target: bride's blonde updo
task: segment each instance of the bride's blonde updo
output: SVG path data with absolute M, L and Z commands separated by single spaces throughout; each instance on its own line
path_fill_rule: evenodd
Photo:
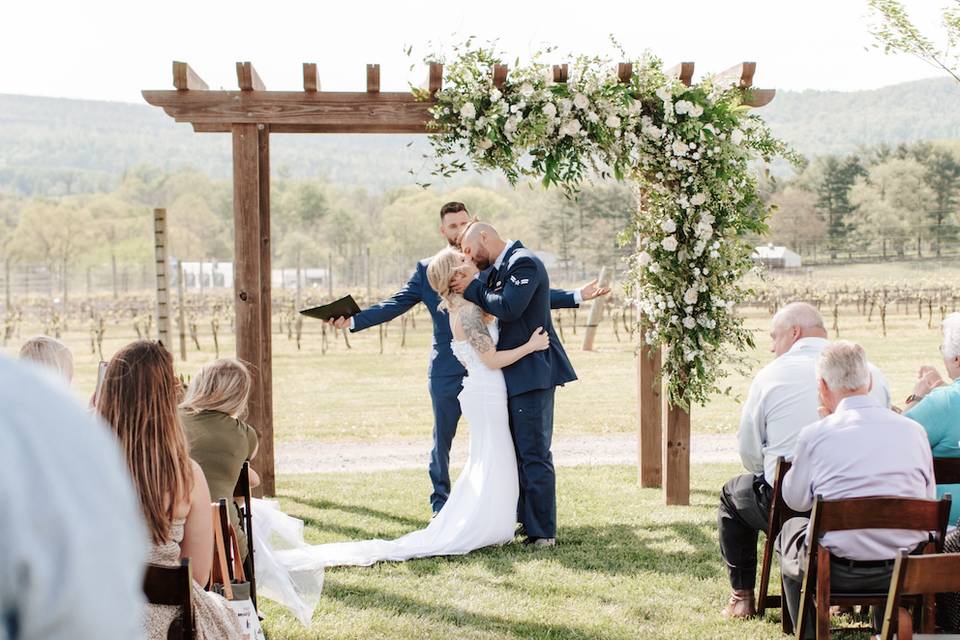
M 450 287 L 452 277 L 461 262 L 461 255 L 455 248 L 447 247 L 438 252 L 431 260 L 427 268 L 427 278 L 430 285 L 438 294 L 442 301 L 437 307 L 441 310 L 449 309 L 452 299 L 460 297 Z

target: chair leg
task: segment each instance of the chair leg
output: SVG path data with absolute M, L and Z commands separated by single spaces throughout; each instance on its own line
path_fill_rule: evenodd
M 911 615 L 905 607 L 900 607 L 898 611 L 898 623 L 897 636 L 898 640 L 912 640 L 913 636 L 913 620 Z
M 772 544 L 769 534 L 765 540 L 764 548 L 761 565 L 760 581 L 757 601 L 757 615 L 760 619 L 764 617 L 767 604 L 768 587 L 770 578 L 772 557 L 773 553 Z
M 829 553 L 824 547 L 818 546 L 818 555 L 816 589 L 816 640 L 829 640 L 830 636 L 830 564 Z

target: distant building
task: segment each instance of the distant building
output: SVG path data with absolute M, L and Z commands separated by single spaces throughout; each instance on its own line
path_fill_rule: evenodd
M 757 247 L 752 255 L 753 259 L 761 263 L 769 269 L 789 269 L 800 268 L 802 265 L 801 257 L 796 253 L 783 246 L 775 246 L 772 243 Z

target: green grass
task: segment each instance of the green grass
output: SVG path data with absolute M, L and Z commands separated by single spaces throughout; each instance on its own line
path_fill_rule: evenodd
M 312 440 L 368 440 L 430 437 L 432 426 L 431 410 L 427 387 L 426 368 L 430 347 L 430 325 L 422 311 L 415 330 L 408 330 L 406 346 L 401 348 L 399 322 L 390 326 L 382 356 L 377 329 L 350 335 L 352 349 L 347 350 L 342 339 L 335 340 L 325 355 L 321 353 L 319 332 L 305 335 L 301 352 L 283 335 L 274 335 L 274 398 L 276 439 L 283 441 Z M 579 351 L 583 328 L 573 335 L 569 315 L 565 322 L 565 345 L 580 378 L 557 393 L 556 424 L 557 437 L 588 434 L 629 433 L 636 429 L 636 364 L 632 342 L 621 329 L 621 342 L 617 342 L 608 319 L 600 328 L 595 352 Z M 916 371 L 922 363 L 940 364 L 938 321 L 928 330 L 926 319 L 918 320 L 916 314 L 888 316 L 888 336 L 884 339 L 875 313 L 872 323 L 849 307 L 840 315 L 840 337 L 862 342 L 871 360 L 888 376 L 896 402 L 911 393 Z M 746 394 L 750 378 L 732 374 L 725 382 L 735 391 L 732 397 L 718 395 L 705 407 L 694 407 L 691 418 L 694 432 L 734 433 L 737 429 L 740 405 L 738 399 Z M 63 337 L 76 356 L 76 391 L 88 399 L 95 384 L 97 356 L 91 353 L 89 339 L 82 326 L 76 326 Z M 758 348 L 748 355 L 756 369 L 769 360 L 768 318 L 759 311 L 752 311 L 747 325 L 756 332 Z M 186 362 L 177 361 L 178 370 L 188 374 L 213 357 L 211 337 L 201 334 L 202 353 L 190 348 Z M 122 324 L 108 327 L 104 348 L 106 358 L 136 336 L 130 327 Z M 41 329 L 28 325 L 7 347 L 13 353 L 25 338 Z M 233 354 L 233 336 L 227 330 L 221 337 L 221 354 Z M 317 323 L 308 323 L 307 330 L 319 331 Z M 585 323 L 585 314 L 580 313 L 577 322 Z
M 558 472 L 559 545 L 552 549 L 534 550 L 515 543 L 505 547 L 485 549 L 463 557 L 426 559 L 361 568 L 328 568 L 325 589 L 309 630 L 303 628 L 285 610 L 267 601 L 265 629 L 272 640 L 336 638 L 424 638 L 610 640 L 644 638 L 780 639 L 779 612 L 768 614 L 767 620 L 724 621 L 719 614 L 730 589 L 717 547 L 716 520 L 717 495 L 723 482 L 739 471 L 734 465 L 706 465 L 694 468 L 691 507 L 664 507 L 660 490 L 638 489 L 633 468 L 604 466 L 564 468 Z M 278 488 L 282 509 L 306 521 L 306 539 L 314 543 L 398 536 L 426 525 L 428 516 L 423 499 L 430 489 L 426 473 L 417 470 L 370 474 L 334 474 L 282 477 Z

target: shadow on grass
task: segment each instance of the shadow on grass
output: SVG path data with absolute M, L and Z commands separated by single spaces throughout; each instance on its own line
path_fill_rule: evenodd
M 279 494 L 277 498 L 291 501 L 301 505 L 321 510 L 334 510 L 357 515 L 380 518 L 417 528 L 425 525 L 424 520 L 398 515 L 384 511 L 353 504 L 345 504 L 327 500 L 308 498 L 286 494 Z

